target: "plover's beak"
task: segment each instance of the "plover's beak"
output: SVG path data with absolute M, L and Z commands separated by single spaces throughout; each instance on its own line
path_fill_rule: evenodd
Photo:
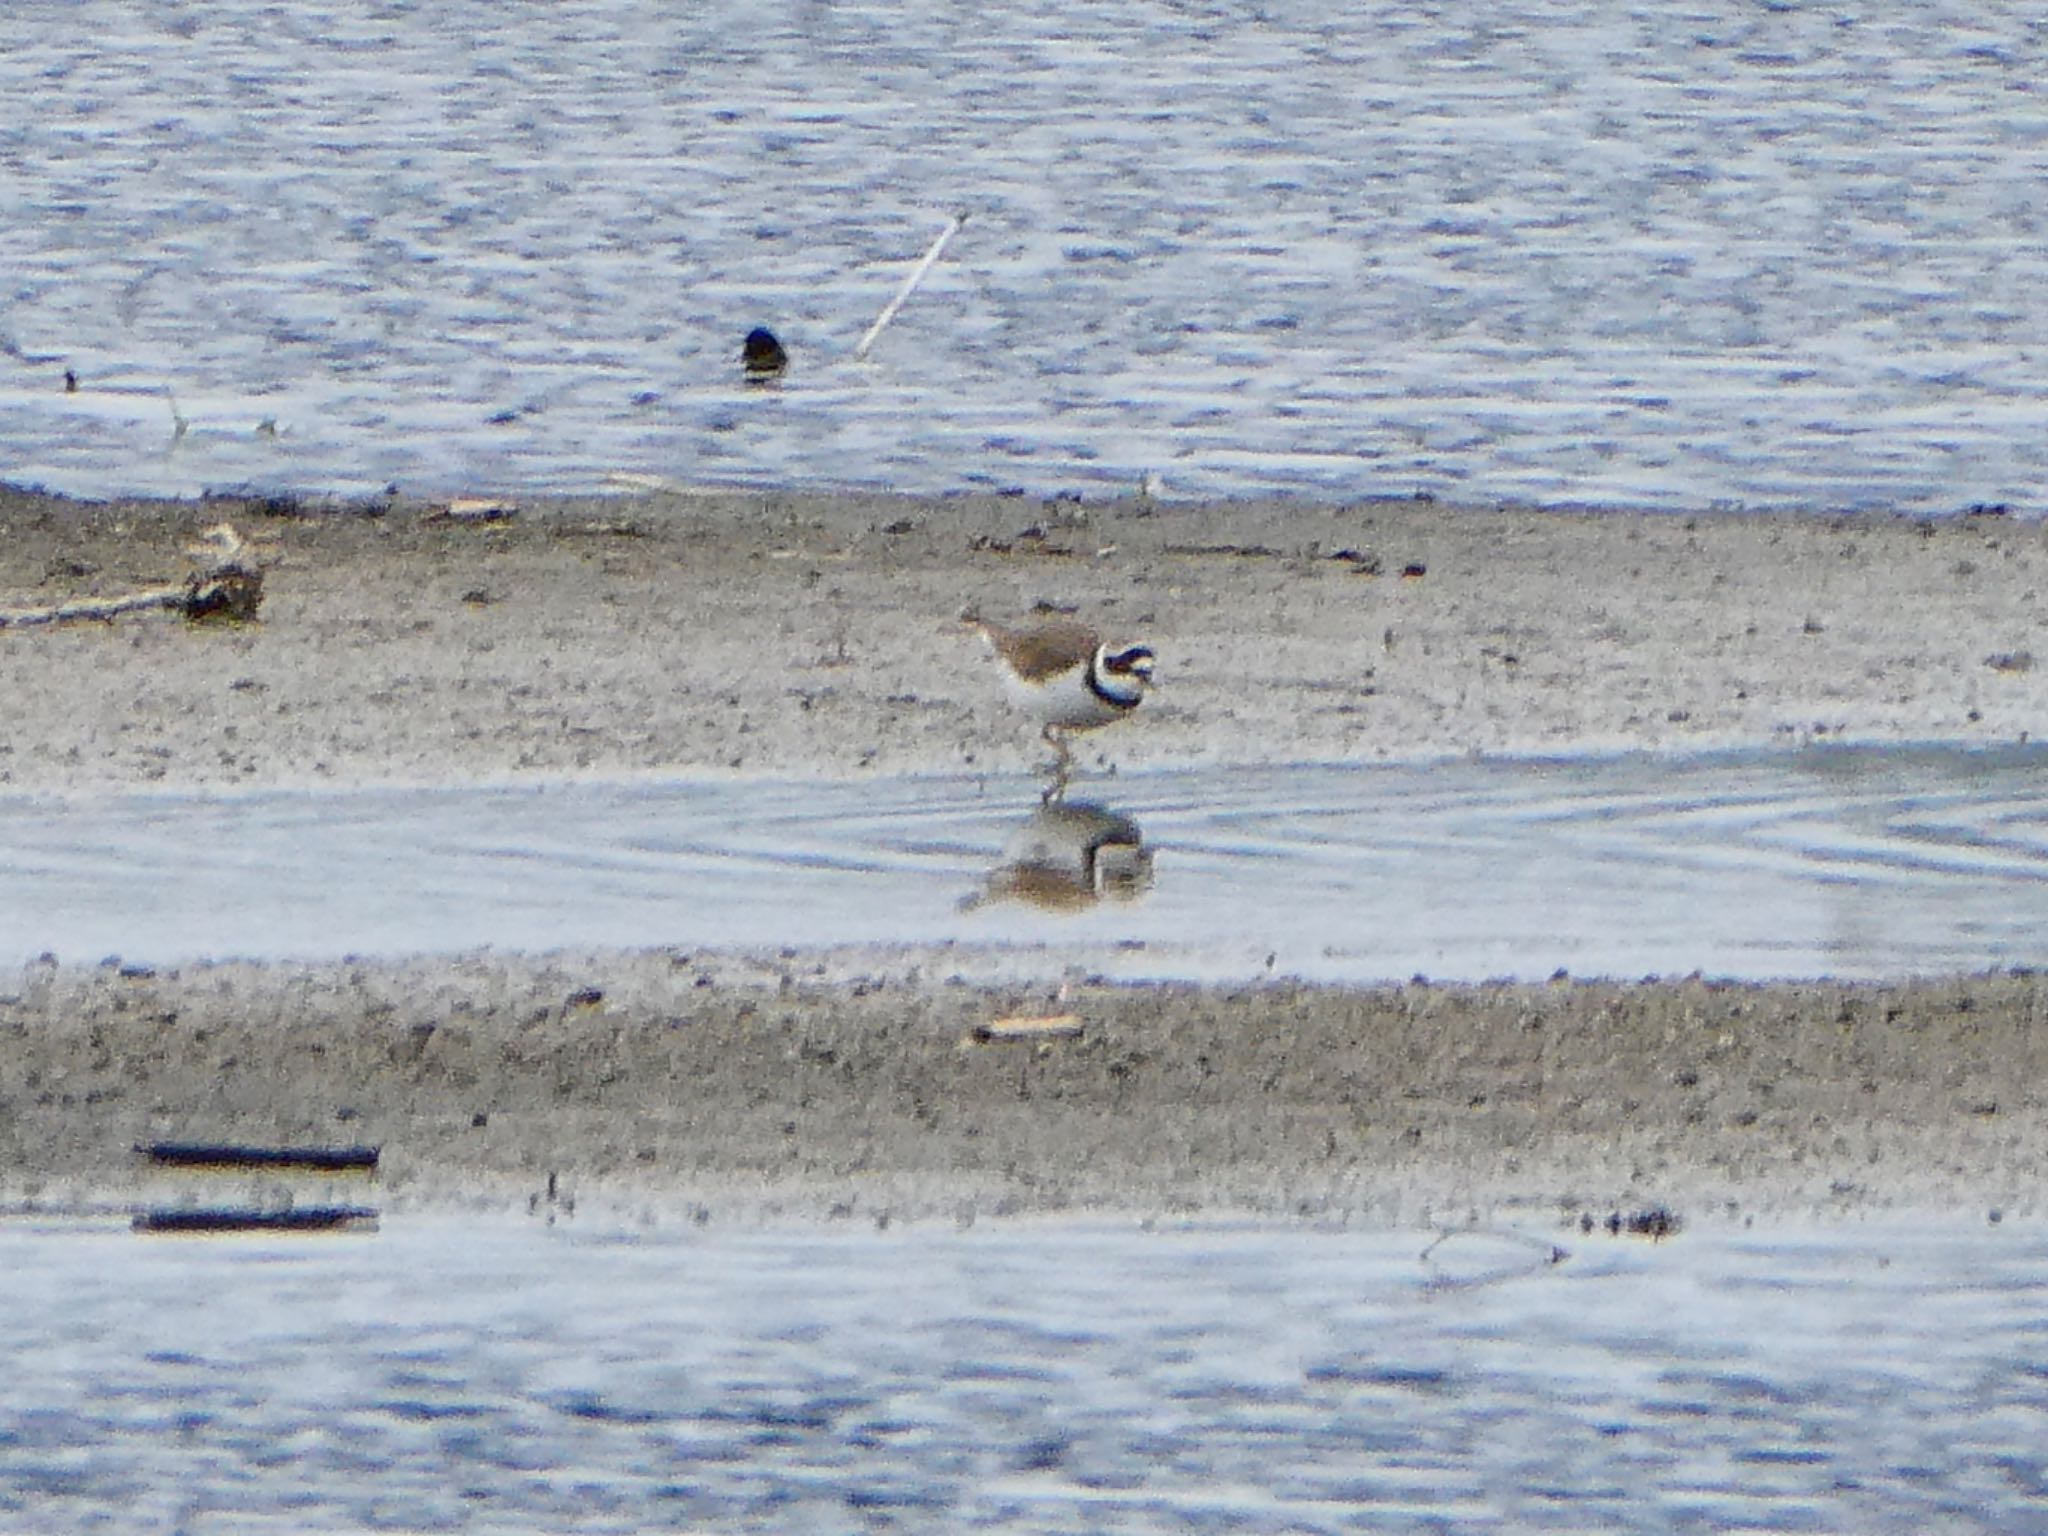
M 1104 658 L 1105 670 L 1121 675 L 1136 676 L 1149 685 L 1154 679 L 1155 656 L 1148 647 L 1140 645 L 1132 647 Z

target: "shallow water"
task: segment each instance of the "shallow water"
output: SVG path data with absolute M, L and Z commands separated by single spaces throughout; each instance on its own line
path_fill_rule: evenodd
M 1673 508 L 2042 505 L 2048 384 L 2037 365 L 2048 307 L 2048 20 L 2017 0 L 1948 0 L 1875 10 L 1718 0 L 1338 8 L 1315 2 L 1012 1 L 966 9 L 882 0 L 717 0 L 676 8 L 581 0 L 538 6 L 105 0 L 83 27 L 73 0 L 11 0 L 0 23 L 0 166 L 14 214 L 0 243 L 0 462 L 10 478 L 86 494 L 233 487 L 503 492 L 598 489 L 615 470 L 702 484 L 1117 491 L 1156 471 L 1170 495 L 1436 493 Z M 971 221 L 864 365 L 852 346 L 951 214 Z M 749 392 L 736 378 L 739 337 L 756 322 L 777 327 L 797 359 L 782 388 Z
M 1063 811 L 1041 811 L 1035 785 L 1020 779 L 928 778 L 842 782 L 664 780 L 52 800 L 0 797 L 0 962 L 52 951 L 67 959 L 299 958 L 578 947 L 755 948 L 949 944 L 948 966 L 1038 972 L 1078 965 L 1113 977 L 1224 980 L 1276 973 L 1326 980 L 1673 975 L 1872 978 L 2048 963 L 2048 751 L 1921 747 L 1184 771 L 1138 774 L 1076 786 Z
M 2048 1232 L 1976 1222 L 1689 1231 L 1661 1244 L 1564 1234 L 1568 1258 L 1546 1262 L 1550 1238 L 1459 1237 L 1421 1259 L 1427 1234 L 997 1226 L 969 1231 L 618 1232 L 393 1222 L 378 1236 L 305 1240 L 143 1238 L 120 1232 L 0 1226 L 0 1519 L 39 1532 L 850 1530 L 1163 1531 L 1617 1531 L 1958 1532 L 2038 1530 L 2048 1473 Z

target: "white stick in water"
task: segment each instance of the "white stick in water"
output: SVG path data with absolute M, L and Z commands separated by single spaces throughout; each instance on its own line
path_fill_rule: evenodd
M 967 215 L 963 212 L 953 217 L 856 347 L 853 354 L 855 361 L 864 360 L 870 348 L 904 303 L 919 285 L 953 236 L 965 223 Z

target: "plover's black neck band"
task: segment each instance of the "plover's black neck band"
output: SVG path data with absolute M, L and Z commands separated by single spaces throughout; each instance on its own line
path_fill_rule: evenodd
M 1110 688 L 1105 682 L 1101 674 L 1102 651 L 1098 649 L 1090 658 L 1085 670 L 1085 681 L 1090 692 L 1098 699 L 1110 707 L 1122 711 L 1129 711 L 1136 707 L 1142 695 L 1138 692 L 1120 693 Z

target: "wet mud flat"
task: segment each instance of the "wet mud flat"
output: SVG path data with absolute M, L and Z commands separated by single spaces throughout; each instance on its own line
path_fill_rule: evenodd
M 389 1211 L 441 1208 L 654 1220 L 946 1220 L 1103 1212 L 1148 1216 L 1242 1215 L 1380 1225 L 1511 1217 L 1566 1226 L 1648 1208 L 1691 1220 L 1924 1209 L 2003 1216 L 2037 1209 L 2048 1090 L 2048 988 L 2034 975 L 1999 974 L 1888 985 L 1716 985 L 1700 981 L 1369 987 L 1060 984 L 996 987 L 948 977 L 944 951 L 746 956 L 648 952 L 314 965 L 200 965 L 173 971 L 32 964 L 0 980 L 0 1194 L 17 1210 L 101 1207 L 137 1189 L 137 1146 L 167 1140 L 381 1147 L 379 1199 Z
M 1935 740 L 1970 746 L 2026 741 L 2048 718 L 2048 668 L 2033 663 L 2048 561 L 2043 525 L 1994 516 L 1939 519 L 1578 514 L 1420 500 L 1187 502 L 880 495 L 659 495 L 521 500 L 510 517 L 462 522 L 405 499 L 86 503 L 0 488 L 0 608 L 93 599 L 164 582 L 201 529 L 232 520 L 266 561 L 258 623 L 193 627 L 157 616 L 0 633 L 0 792 L 41 793 L 698 772 L 824 778 L 1029 770 L 1044 754 L 957 614 L 1015 617 L 1049 606 L 1156 649 L 1160 684 L 1136 717 L 1080 744 L 1084 773 L 1214 764 L 1421 761 L 1448 756 Z

